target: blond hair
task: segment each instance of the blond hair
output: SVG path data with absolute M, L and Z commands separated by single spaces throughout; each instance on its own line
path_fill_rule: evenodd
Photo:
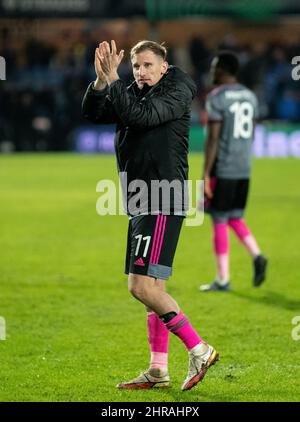
M 146 50 L 150 50 L 151 51 L 158 56 L 159 56 L 164 60 L 166 60 L 167 55 L 167 51 L 166 46 L 165 48 L 163 44 L 164 43 L 160 44 L 156 42 L 147 40 L 144 40 L 137 43 L 137 44 L 133 46 L 130 52 L 130 54 L 131 60 L 135 54 L 138 54 Z

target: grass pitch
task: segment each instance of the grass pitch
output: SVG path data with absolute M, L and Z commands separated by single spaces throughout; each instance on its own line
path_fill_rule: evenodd
M 177 338 L 172 337 L 170 343 L 170 371 L 172 386 L 169 390 L 121 391 L 114 388 L 116 383 L 135 376 L 147 367 L 149 357 L 145 313 L 142 305 L 128 295 L 126 277 L 123 272 L 126 243 L 127 220 L 125 216 L 98 216 L 95 207 L 97 198 L 96 185 L 100 179 L 117 179 L 115 158 L 111 156 L 81 156 L 71 155 L 24 155 L 0 156 L 1 203 L 0 212 L 0 314 L 6 321 L 6 341 L 0 341 L 0 401 L 175 401 L 300 401 L 300 342 L 292 339 L 292 318 L 300 313 L 299 285 L 300 163 L 295 159 L 255 161 L 246 219 L 270 263 L 267 282 L 257 290 L 251 284 L 252 272 L 251 261 L 236 239 L 231 234 L 231 268 L 232 292 L 202 294 L 197 289 L 199 284 L 212 281 L 215 272 L 209 218 L 199 227 L 184 227 L 175 257 L 174 274 L 167 283 L 169 289 L 202 337 L 215 346 L 220 354 L 220 362 L 208 372 L 203 382 L 191 391 L 183 393 L 179 389 L 186 374 L 188 362 L 185 349 Z M 202 161 L 201 155 L 192 155 L 190 159 L 190 177 L 199 178 Z

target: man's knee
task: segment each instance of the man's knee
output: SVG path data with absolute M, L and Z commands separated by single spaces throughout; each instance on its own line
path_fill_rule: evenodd
M 131 294 L 136 298 L 142 301 L 150 294 L 153 283 L 153 279 L 150 277 L 134 274 L 130 274 L 128 280 L 128 289 Z

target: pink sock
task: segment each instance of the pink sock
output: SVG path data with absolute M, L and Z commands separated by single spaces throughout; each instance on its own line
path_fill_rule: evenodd
M 261 253 L 256 241 L 243 219 L 230 219 L 228 223 L 229 225 L 234 231 L 239 239 L 243 244 L 251 255 L 252 257 L 256 257 L 257 256 Z
M 213 225 L 213 237 L 215 253 L 219 255 L 222 254 L 227 254 L 228 252 L 229 247 L 228 232 L 227 223 L 220 223 L 214 222 Z
M 169 332 L 165 325 L 154 312 L 147 313 L 148 333 L 148 338 L 150 346 L 151 357 L 150 362 L 150 368 L 158 368 L 167 369 L 168 365 L 168 350 Z
M 173 334 L 177 335 L 180 339 L 185 345 L 188 350 L 190 350 L 198 344 L 202 343 L 203 341 L 199 336 L 190 323 L 187 317 L 181 312 L 172 319 L 172 320 L 165 324 L 165 325 Z
M 217 274 L 218 280 L 223 281 L 229 281 L 229 257 L 228 253 L 229 249 L 229 243 L 228 230 L 227 223 L 220 223 L 214 222 L 213 227 L 213 235 L 214 249 L 216 258 L 217 266 Z

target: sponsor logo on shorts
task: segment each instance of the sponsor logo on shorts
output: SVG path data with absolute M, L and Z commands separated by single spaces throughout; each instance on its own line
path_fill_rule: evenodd
M 142 258 L 137 259 L 134 263 L 134 265 L 139 266 L 143 266 L 144 268 L 145 264 Z

